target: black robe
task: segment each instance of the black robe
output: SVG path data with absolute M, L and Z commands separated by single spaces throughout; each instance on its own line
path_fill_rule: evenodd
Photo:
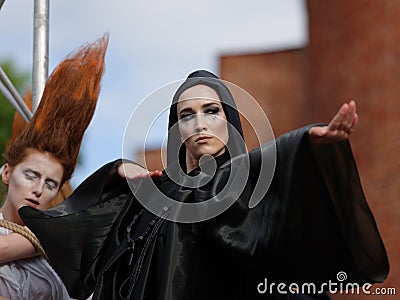
M 350 146 L 347 141 L 325 146 L 311 146 L 308 137 L 309 126 L 284 134 L 276 140 L 277 162 L 271 185 L 260 203 L 253 208 L 249 208 L 249 200 L 259 175 L 260 158 L 269 159 L 273 143 L 249 152 L 250 176 L 238 200 L 224 212 L 216 217 L 199 223 L 185 224 L 168 221 L 149 212 L 136 200 L 125 181 L 117 176 L 116 169 L 121 161 L 106 164 L 79 186 L 70 198 L 55 208 L 43 212 L 26 206 L 19 211 L 24 222 L 38 237 L 47 253 L 52 265 L 65 284 L 72 297 L 85 300 L 95 289 L 94 299 L 123 299 L 180 300 L 213 299 L 285 299 L 288 295 L 279 295 L 274 287 L 262 294 L 257 290 L 263 282 L 288 284 L 340 282 L 335 278 L 339 272 L 346 272 L 349 283 L 381 282 L 386 278 L 389 268 L 387 256 L 374 219 L 365 199 Z M 187 202 L 203 201 L 226 180 L 225 175 L 232 171 L 229 163 L 220 164 L 216 175 L 205 189 L 186 189 L 173 183 L 165 173 L 156 183 L 160 190 L 180 201 Z

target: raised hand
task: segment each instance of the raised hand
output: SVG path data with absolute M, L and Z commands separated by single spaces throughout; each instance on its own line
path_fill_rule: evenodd
M 158 178 L 162 176 L 162 172 L 158 170 L 153 171 L 149 171 L 146 169 L 136 164 L 132 163 L 122 163 L 118 168 L 118 173 L 120 176 L 129 180 L 133 180 L 145 178 L 145 177 L 149 176 L 153 178 Z
M 312 127 L 309 131 L 309 135 L 311 143 L 316 144 L 328 144 L 346 140 L 350 134 L 354 132 L 358 122 L 358 115 L 356 112 L 356 105 L 354 101 L 350 101 L 349 103 L 344 103 L 340 108 L 336 115 L 335 115 L 327 126 L 318 126 Z

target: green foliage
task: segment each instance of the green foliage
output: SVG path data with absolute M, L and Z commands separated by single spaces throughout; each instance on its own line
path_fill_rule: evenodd
M 4 153 L 6 144 L 8 140 L 11 136 L 11 131 L 12 123 L 15 111 L 13 107 L 4 96 L 0 92 L 0 158 L 0 166 L 4 165 Z M 24 90 L 28 85 L 28 81 L 30 77 L 28 72 L 22 73 L 17 71 L 15 67 L 11 61 L 7 61 L 3 62 L 0 62 L 0 64 L 4 71 L 15 87 L 23 95 L 27 92 Z M 0 204 L 1 204 L 5 190 L 3 184 L 0 184 Z

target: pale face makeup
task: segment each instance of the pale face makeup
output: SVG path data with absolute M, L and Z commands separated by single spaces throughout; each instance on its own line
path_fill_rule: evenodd
M 35 150 L 31 150 L 22 162 L 13 167 L 6 164 L 2 174 L 2 180 L 7 186 L 7 195 L 3 206 L 1 210 L 3 214 L 4 218 L 18 223 L 22 222 L 19 217 L 17 211 L 23 206 L 29 206 L 40 209 L 47 209 L 50 203 L 56 196 L 59 190 L 63 174 L 63 167 L 55 158 L 48 153 Z
M 226 146 L 229 136 L 226 116 L 217 93 L 210 87 L 203 85 L 198 85 L 188 89 L 182 93 L 177 104 L 177 110 L 179 123 L 178 124 L 182 142 L 186 145 L 187 152 L 186 156 L 187 160 L 187 172 L 199 166 L 199 159 L 206 154 L 216 157 L 222 154 L 226 151 Z

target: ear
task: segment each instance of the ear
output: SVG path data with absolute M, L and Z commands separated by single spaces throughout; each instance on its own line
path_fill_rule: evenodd
M 11 168 L 7 162 L 5 165 L 4 163 L 2 174 L 1 173 L 3 183 L 7 186 L 8 186 L 9 180 L 11 173 Z

